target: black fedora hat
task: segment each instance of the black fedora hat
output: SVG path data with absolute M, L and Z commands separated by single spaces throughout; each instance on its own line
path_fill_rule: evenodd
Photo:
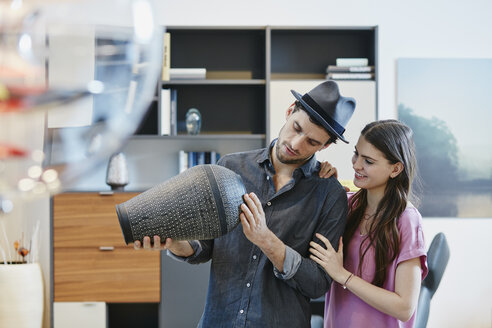
M 341 96 L 339 90 L 337 83 L 331 80 L 329 80 L 320 84 L 307 93 L 302 95 L 294 90 L 290 90 L 296 99 L 300 101 L 304 108 L 327 130 L 332 133 L 345 143 L 349 143 L 343 136 L 347 124 L 352 116 L 355 109 L 356 103 L 355 99 Z

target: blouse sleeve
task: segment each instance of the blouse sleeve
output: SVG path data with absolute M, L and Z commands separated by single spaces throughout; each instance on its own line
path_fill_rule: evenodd
M 400 217 L 398 224 L 400 235 L 400 253 L 397 259 L 397 264 L 401 263 L 401 262 L 415 258 L 420 258 L 422 276 L 422 280 L 425 278 L 428 272 L 427 261 L 427 255 L 422 225 L 422 219 L 421 215 L 415 207 L 407 207 Z

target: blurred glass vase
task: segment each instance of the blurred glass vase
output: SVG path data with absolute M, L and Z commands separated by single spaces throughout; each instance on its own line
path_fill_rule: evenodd
M 104 1 L 52 0 L 48 1 L 28 0 L 0 1 L 0 197 L 12 200 L 19 197 L 53 194 L 67 188 L 119 149 L 124 142 L 137 128 L 152 100 L 162 56 L 162 28 L 158 27 L 154 19 L 153 0 L 112 0 Z
M 201 125 L 201 115 L 198 109 L 194 108 L 191 108 L 187 111 L 186 116 L 186 125 L 187 133 L 191 135 L 197 135 L 200 133 Z

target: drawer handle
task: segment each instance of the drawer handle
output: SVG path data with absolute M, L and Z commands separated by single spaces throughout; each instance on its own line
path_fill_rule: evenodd
M 99 249 L 101 251 L 114 251 L 114 246 L 100 246 Z

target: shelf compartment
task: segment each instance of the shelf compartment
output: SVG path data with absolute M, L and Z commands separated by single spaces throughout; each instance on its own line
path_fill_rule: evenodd
M 376 57 L 375 41 L 376 35 L 376 28 L 356 29 L 301 29 L 271 28 L 271 79 L 313 79 L 314 75 L 324 79 L 327 66 L 336 64 L 336 59 L 341 57 L 352 58 L 356 57 L 369 59 L 369 65 L 375 65 Z
M 266 83 L 264 79 L 250 79 L 252 80 L 244 79 L 205 79 L 201 80 L 197 79 L 184 79 L 180 80 L 176 80 L 162 81 L 162 86 L 186 85 L 265 85 Z
M 205 68 L 209 71 L 230 72 L 230 71 L 247 72 L 252 76 L 252 79 L 265 79 L 265 29 L 224 29 L 218 28 L 190 29 L 168 28 L 167 30 L 170 34 L 171 68 Z

